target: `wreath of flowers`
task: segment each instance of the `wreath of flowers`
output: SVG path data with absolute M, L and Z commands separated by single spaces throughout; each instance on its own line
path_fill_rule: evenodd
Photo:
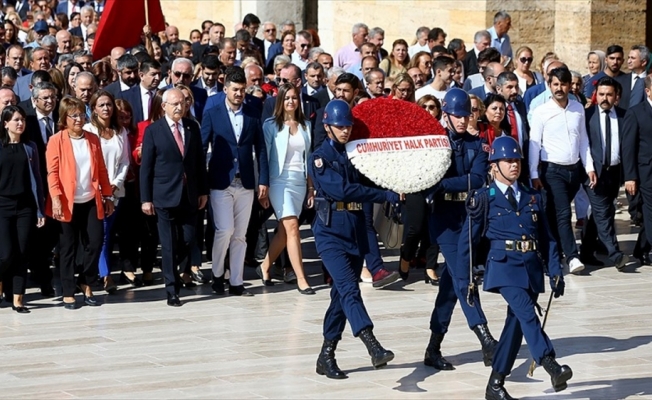
M 443 178 L 451 163 L 451 151 L 445 129 L 429 113 L 416 104 L 400 100 L 382 98 L 366 101 L 352 109 L 355 120 L 353 132 L 347 147 L 350 159 L 355 168 L 379 186 L 400 193 L 415 193 L 432 187 Z M 388 141 L 399 138 L 413 138 L 415 143 L 423 143 L 437 137 L 441 140 L 437 142 L 445 144 L 435 147 L 427 147 L 411 146 L 407 148 L 374 152 L 356 152 L 355 148 L 366 139 L 377 140 L 388 139 Z

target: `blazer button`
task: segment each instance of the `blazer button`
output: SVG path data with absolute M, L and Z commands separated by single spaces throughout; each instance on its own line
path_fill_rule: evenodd
M 237 157 L 235 160 L 234 158 L 234 163 L 237 163 L 238 161 Z

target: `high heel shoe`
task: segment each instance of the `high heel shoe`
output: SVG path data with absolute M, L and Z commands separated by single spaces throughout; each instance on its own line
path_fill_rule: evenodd
M 316 293 L 312 287 L 308 286 L 308 287 L 304 289 L 298 288 L 297 289 L 299 292 L 300 293 L 304 295 L 312 295 L 316 294 Z
M 112 279 L 108 276 L 104 278 L 104 290 L 109 294 L 114 294 L 118 291 L 118 287 Z
M 136 275 L 134 280 L 129 278 L 126 274 L 122 273 L 121 276 L 121 283 L 125 283 L 129 284 L 133 287 L 135 288 L 143 286 L 143 282 Z
M 401 259 L 400 258 L 399 264 L 399 268 L 398 272 L 402 280 L 405 281 L 408 279 L 409 275 L 410 263 Z M 402 266 L 405 264 L 407 267 L 407 271 L 403 271 Z
M 16 306 L 12 305 L 12 310 L 16 311 L 18 313 L 30 313 L 30 310 L 28 309 L 24 306 Z
M 270 279 L 264 279 L 264 277 L 261 266 L 260 265 L 256 267 L 256 272 L 257 274 L 260 278 L 262 282 L 263 286 L 274 286 L 274 282 Z
M 426 284 L 430 284 L 433 286 L 438 286 L 439 284 L 439 278 L 432 278 L 428 275 L 428 271 L 427 267 L 424 271 L 424 280 Z

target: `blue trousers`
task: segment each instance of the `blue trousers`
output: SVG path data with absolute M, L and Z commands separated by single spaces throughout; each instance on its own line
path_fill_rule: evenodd
M 543 330 L 535 311 L 535 305 L 539 295 L 530 290 L 516 287 L 503 287 L 498 290 L 508 304 L 507 316 L 493 360 L 492 366 L 493 370 L 506 376 L 510 374 L 519 351 L 524 336 L 530 352 L 535 361 L 540 364 L 543 357 L 550 355 L 555 356 L 554 348 L 549 338 Z
M 109 216 L 105 216 L 103 221 L 104 229 L 104 236 L 103 243 L 99 260 L 99 269 L 100 277 L 103 278 L 107 276 L 111 273 L 111 262 L 110 262 L 113 246 L 113 239 L 114 237 L 113 226 L 120 208 L 121 201 L 120 200 L 115 208 L 114 213 Z
M 377 233 L 374 227 L 373 220 L 373 215 L 374 203 L 363 203 L 363 210 L 365 218 L 365 222 L 369 246 L 369 250 L 367 254 L 365 254 L 364 259 L 366 262 L 367 268 L 370 272 L 372 276 L 381 269 L 383 268 L 383 262 L 378 244 Z
M 323 335 L 326 340 L 340 340 L 348 319 L 355 337 L 364 329 L 373 325 L 364 306 L 359 286 L 359 279 L 363 264 L 363 257 L 352 255 L 337 249 L 327 249 L 320 254 L 324 265 L 334 281 L 330 292 L 331 302 L 325 314 L 323 329 Z
M 455 263 L 457 259 L 457 245 L 449 244 L 440 244 L 440 248 L 446 260 L 446 265 L 440 277 L 439 290 L 431 317 L 430 326 L 430 330 L 434 333 L 444 334 L 447 332 L 455 306 L 459 298 L 461 306 L 470 328 L 480 324 L 486 324 L 487 320 L 482 310 L 479 297 L 475 297 L 474 307 L 469 306 L 466 300 L 467 288 L 463 286 L 455 271 Z

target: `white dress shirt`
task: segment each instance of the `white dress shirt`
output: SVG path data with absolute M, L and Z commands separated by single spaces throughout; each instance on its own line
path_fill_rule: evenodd
M 129 89 L 130 89 L 130 85 L 129 87 L 126 83 L 125 84 L 121 78 L 119 80 L 120 89 L 121 91 L 125 91 Z
M 206 90 L 208 97 L 210 97 L 217 94 L 218 93 L 217 86 L 217 82 L 212 86 L 214 87 L 208 87 L 205 82 L 202 76 L 200 79 L 200 83 L 202 87 Z
M 40 113 L 34 106 L 36 113 L 44 145 L 48 143 L 47 130 L 46 131 L 45 121 L 42 120 L 45 118 L 49 118 L 49 127 L 53 135 L 55 133 L 54 122 L 53 118 L 51 113 L 47 116 Z
M 561 108 L 556 101 L 549 101 L 541 105 L 532 111 L 529 151 L 531 179 L 539 179 L 538 169 L 540 161 L 569 166 L 577 163 L 580 159 L 587 173 L 594 171 L 593 161 L 591 157 L 588 138 L 585 123 L 585 116 L 584 107 L 578 102 L 569 99 L 566 108 Z
M 149 119 L 150 103 L 150 99 L 151 99 L 153 95 L 153 90 L 152 92 L 148 91 L 140 85 L 139 86 L 141 95 L 141 99 L 143 114 L 143 120 L 147 120 Z
M 173 139 L 175 139 L 175 143 L 176 143 L 176 139 L 174 137 L 174 124 L 179 124 L 177 126 L 181 136 L 182 142 L 185 146 L 185 132 L 181 119 L 180 121 L 176 123 L 172 120 L 166 115 L 165 114 L 165 118 L 167 123 L 171 130 L 173 135 Z
M 610 165 L 612 166 L 620 164 L 620 156 L 619 129 L 617 116 L 614 108 L 612 108 L 608 115 L 611 121 L 610 125 L 611 131 L 611 156 Z M 600 111 L 600 119 L 599 117 L 602 142 L 602 155 L 603 165 L 607 166 L 605 161 L 606 153 L 606 114 L 602 109 L 598 108 Z
M 291 59 L 292 63 L 292 64 L 296 65 L 303 71 L 305 70 L 310 60 L 306 59 L 302 59 L 300 55 L 295 51 L 292 55 Z

